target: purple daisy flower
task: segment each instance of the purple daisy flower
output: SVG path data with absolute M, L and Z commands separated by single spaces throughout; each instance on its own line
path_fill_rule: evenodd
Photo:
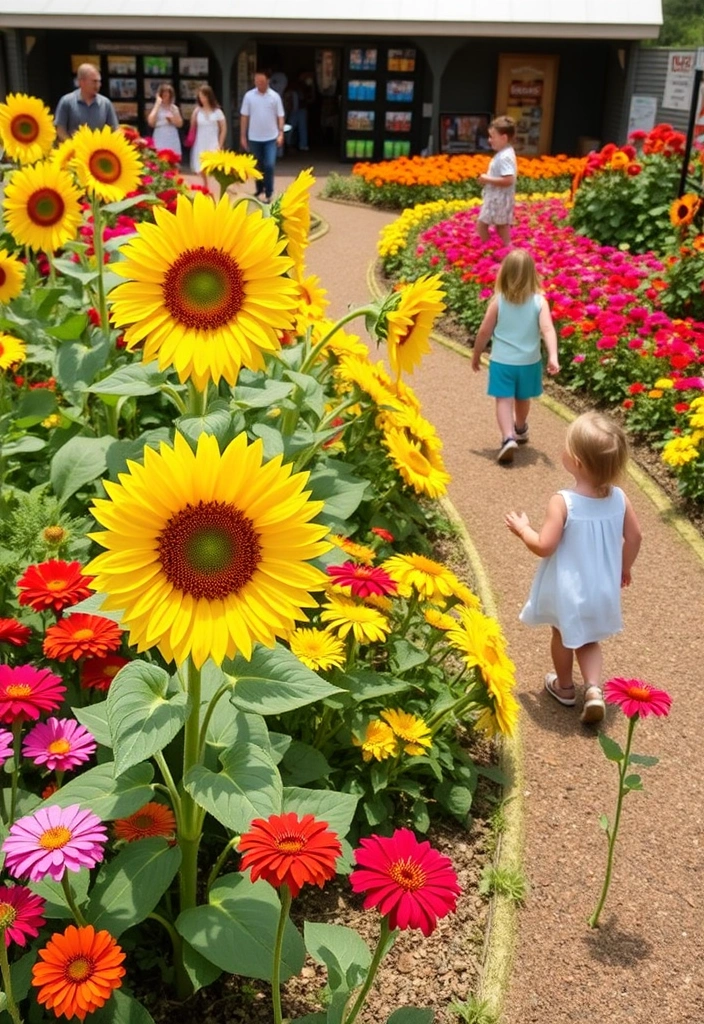
M 13 737 L 11 732 L 0 728 L 0 767 L 13 756 Z
M 36 765 L 44 765 L 50 770 L 67 771 L 88 760 L 95 751 L 97 744 L 91 733 L 73 719 L 59 719 L 51 717 L 44 723 L 39 723 L 28 733 L 24 741 L 22 751 L 24 756 L 33 760 Z
M 39 881 L 49 876 L 57 882 L 62 879 L 66 870 L 77 872 L 83 867 L 91 868 L 103 859 L 104 852 L 103 848 L 107 838 L 106 828 L 98 817 L 90 811 L 82 810 L 77 804 L 64 808 L 55 805 L 44 808 L 40 807 L 34 814 L 21 818 L 12 825 L 2 847 L 6 855 L 6 869 L 15 878 L 28 876 L 31 881 Z

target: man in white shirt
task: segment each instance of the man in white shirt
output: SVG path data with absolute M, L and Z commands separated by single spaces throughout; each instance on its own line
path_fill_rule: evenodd
M 270 88 L 268 73 L 259 70 L 254 77 L 255 87 L 245 94 L 240 113 L 240 135 L 241 149 L 253 153 L 264 178 L 257 182 L 256 198 L 264 194 L 264 202 L 270 202 L 272 197 L 277 149 L 284 144 L 284 110 L 281 98 L 277 92 Z

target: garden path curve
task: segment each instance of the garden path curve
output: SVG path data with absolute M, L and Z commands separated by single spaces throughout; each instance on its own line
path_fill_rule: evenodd
M 625 485 L 643 527 L 644 541 L 631 588 L 624 593 L 625 632 L 605 645 L 605 673 L 642 678 L 673 694 L 671 718 L 640 722 L 635 750 L 660 756 L 660 765 L 645 772 L 645 794 L 631 794 L 626 803 L 611 892 L 598 933 L 590 933 L 585 923 L 599 895 L 607 847 L 596 820 L 602 812 L 613 814 L 617 773 L 603 757 L 593 736 L 578 724 L 578 711 L 558 707 L 542 690 L 543 675 L 549 667 L 547 630 L 529 630 L 517 622 L 537 561 L 503 525 L 504 511 L 523 508 L 539 524 L 550 494 L 567 482 L 560 460 L 566 424 L 546 407 L 536 404 L 531 415 L 531 441 L 509 470 L 495 463 L 497 439 L 491 401 L 485 396 L 486 373 L 473 375 L 467 359 L 437 344 L 411 381 L 444 443 L 444 456 L 453 480 L 448 493 L 477 548 L 496 597 L 500 617 L 517 670 L 524 754 L 525 868 L 530 887 L 525 906 L 519 913 L 516 955 L 504 1009 L 505 1024 L 564 1024 L 577 1020 L 593 1024 L 701 1024 L 704 1017 L 704 889 L 701 882 L 704 845 L 704 703 L 701 698 L 704 664 L 704 565 L 631 480 Z M 313 199 L 313 206 L 328 222 L 330 231 L 309 248 L 308 265 L 328 290 L 334 317 L 368 300 L 367 273 L 381 227 L 393 219 L 393 214 Z M 609 708 L 605 730 L 623 744 L 626 720 L 619 710 Z M 276 188 L 284 187 L 292 179 L 282 170 Z

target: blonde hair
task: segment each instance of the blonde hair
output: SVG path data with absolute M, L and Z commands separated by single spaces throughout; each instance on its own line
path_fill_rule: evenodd
M 624 472 L 629 456 L 628 445 L 625 433 L 619 424 L 598 412 L 591 411 L 581 415 L 571 423 L 567 431 L 566 440 L 567 451 L 581 466 L 588 475 L 590 482 L 597 490 L 606 494 Z
M 503 115 L 493 119 L 490 125 L 496 132 L 507 137 L 510 141 L 514 137 L 516 129 L 516 121 L 510 116 Z
M 540 282 L 534 262 L 530 254 L 525 249 L 515 248 L 504 259 L 501 264 L 496 281 L 496 293 L 501 295 L 507 302 L 519 305 L 525 302 L 533 295 L 540 291 Z

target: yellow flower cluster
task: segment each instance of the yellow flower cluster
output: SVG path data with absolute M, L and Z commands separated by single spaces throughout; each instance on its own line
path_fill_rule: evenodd
M 353 736 L 353 744 L 361 747 L 363 760 L 367 762 L 373 758 L 379 761 L 399 756 L 402 751 L 411 756 L 422 756 L 432 744 L 430 729 L 424 719 L 399 709 L 389 710 L 382 711 L 379 719 L 374 719 L 368 723 L 364 739 L 360 740 Z
M 662 453 L 662 460 L 671 467 L 676 469 L 686 465 L 698 459 L 704 452 L 702 444 L 704 440 L 704 395 L 694 399 L 690 404 L 690 414 L 688 418 L 688 425 L 691 432 L 674 437 L 665 444 Z M 662 381 L 656 381 L 656 385 L 662 383 Z

